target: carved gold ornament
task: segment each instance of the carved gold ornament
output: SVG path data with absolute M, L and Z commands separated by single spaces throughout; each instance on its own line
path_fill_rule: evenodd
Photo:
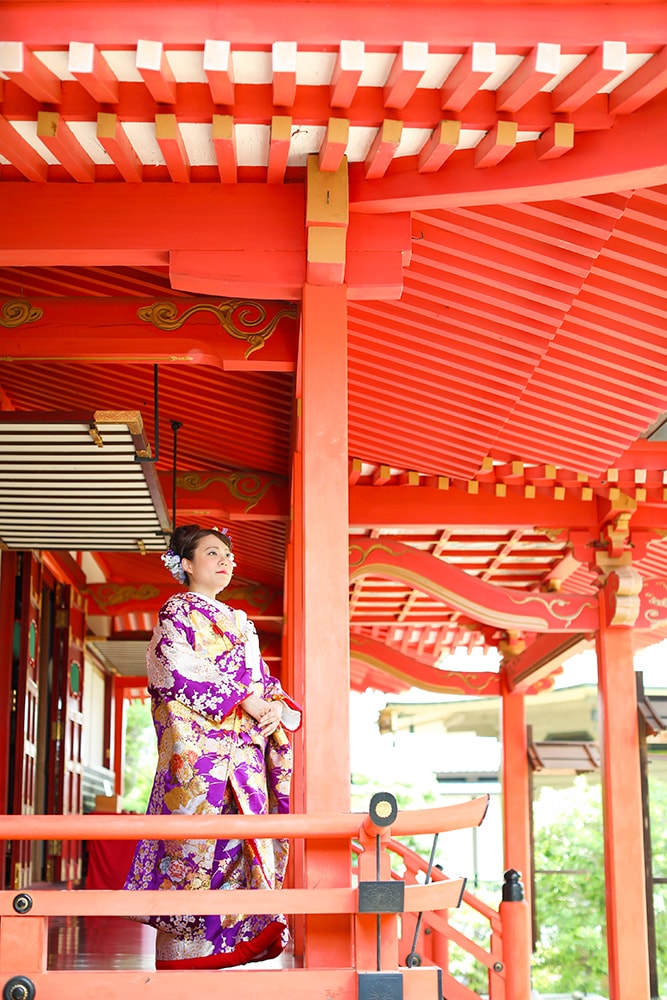
M 160 594 L 160 590 L 157 586 L 150 584 L 144 584 L 139 586 L 110 583 L 99 587 L 94 594 L 95 602 L 100 608 L 104 609 L 131 601 L 143 601 L 152 599 Z
M 176 482 L 177 486 L 192 492 L 197 492 L 207 488 L 212 482 L 220 482 L 226 487 L 234 498 L 246 503 L 245 513 L 254 508 L 265 495 L 274 481 L 267 477 L 261 477 L 255 473 L 249 472 L 226 472 L 201 474 L 196 472 L 189 472 L 177 476 Z
M 27 323 L 32 323 L 42 318 L 44 312 L 41 308 L 32 306 L 29 302 L 19 299 L 13 299 L 4 303 L 0 311 L 0 326 L 7 328 L 15 328 Z
M 249 345 L 244 356 L 246 360 L 255 351 L 263 347 L 282 317 L 294 318 L 296 314 L 296 306 L 290 306 L 278 312 L 267 321 L 267 311 L 260 303 L 249 300 L 226 299 L 217 304 L 207 303 L 198 303 L 191 306 L 178 315 L 178 306 L 174 303 L 166 301 L 157 302 L 152 305 L 139 308 L 137 312 L 139 319 L 151 323 L 160 330 L 167 331 L 176 330 L 186 323 L 194 314 L 201 312 L 210 312 L 219 320 L 220 324 L 227 333 L 236 339 L 243 340 Z

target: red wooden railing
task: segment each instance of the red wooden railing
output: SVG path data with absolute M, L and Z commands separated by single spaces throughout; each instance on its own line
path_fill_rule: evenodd
M 492 1000 L 505 1000 L 502 971 L 494 971 L 493 965 L 503 962 L 499 915 L 466 893 L 463 898 L 491 920 L 493 946 L 488 954 L 449 925 L 446 911 L 459 905 L 465 880 L 448 878 L 436 869 L 430 884 L 420 884 L 416 874 L 424 869 L 424 862 L 390 837 L 444 832 L 479 825 L 486 811 L 488 796 L 457 805 L 400 813 L 385 827 L 377 816 L 354 814 L 259 816 L 72 816 L 0 816 L 0 840 L 60 840 L 215 839 L 267 837 L 346 842 L 359 852 L 359 879 L 365 883 L 392 878 L 388 850 L 400 853 L 406 867 L 403 912 L 359 911 L 359 889 L 350 884 L 334 888 L 291 888 L 274 891 L 237 890 L 227 893 L 194 891 L 29 890 L 0 892 L 0 987 L 6 1000 L 64 1000 L 70 997 L 111 1000 L 127 1000 L 127 996 L 158 996 L 163 1000 L 180 1000 L 195 987 L 197 993 L 217 995 L 224 974 L 226 990 L 238 1000 L 247 1000 L 270 993 L 296 1000 L 357 1000 L 374 975 L 400 977 L 403 1000 L 439 1000 L 442 967 L 447 1000 L 460 1000 L 477 996 L 450 977 L 445 963 L 447 941 L 456 941 L 489 967 Z M 348 957 L 339 968 L 252 969 L 190 972 L 101 969 L 51 970 L 47 963 L 49 917 L 155 914 L 258 913 L 275 912 L 290 914 L 349 914 L 354 958 L 351 968 Z M 424 913 L 419 945 L 425 960 L 417 967 L 405 968 L 405 944 L 411 937 L 419 913 Z M 350 955 L 349 940 L 341 943 L 341 955 Z M 377 949 L 370 944 L 377 930 Z

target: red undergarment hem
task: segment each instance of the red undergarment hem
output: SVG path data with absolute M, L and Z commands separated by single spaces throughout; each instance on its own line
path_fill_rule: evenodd
M 222 969 L 237 966 L 256 961 L 262 961 L 277 957 L 283 951 L 282 936 L 284 925 L 277 921 L 272 921 L 258 936 L 247 942 L 242 941 L 230 952 L 170 961 L 156 960 L 156 970 Z

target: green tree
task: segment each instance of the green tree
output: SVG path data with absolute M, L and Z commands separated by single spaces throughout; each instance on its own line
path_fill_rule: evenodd
M 533 966 L 533 984 L 537 990 L 558 992 L 577 991 L 608 995 L 601 789 L 599 785 L 591 785 L 581 776 L 567 789 L 544 789 L 535 806 L 535 884 L 537 925 L 537 944 Z M 651 780 L 649 793 L 654 876 L 665 876 L 667 872 L 667 831 L 663 822 L 667 805 L 667 785 L 661 780 Z M 654 894 L 658 975 L 664 993 L 667 986 L 667 926 L 666 899 L 660 885 Z
M 123 808 L 128 811 L 144 813 L 147 806 L 157 762 L 157 753 L 156 740 L 150 710 L 150 703 L 137 700 L 126 705 L 124 786 Z

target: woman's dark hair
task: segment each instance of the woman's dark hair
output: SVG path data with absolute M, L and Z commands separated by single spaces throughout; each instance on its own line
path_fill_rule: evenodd
M 212 534 L 226 544 L 232 552 L 232 542 L 229 536 L 214 528 L 205 528 L 192 524 L 177 527 L 171 536 L 169 548 L 183 559 L 192 560 L 195 550 L 202 539 Z

